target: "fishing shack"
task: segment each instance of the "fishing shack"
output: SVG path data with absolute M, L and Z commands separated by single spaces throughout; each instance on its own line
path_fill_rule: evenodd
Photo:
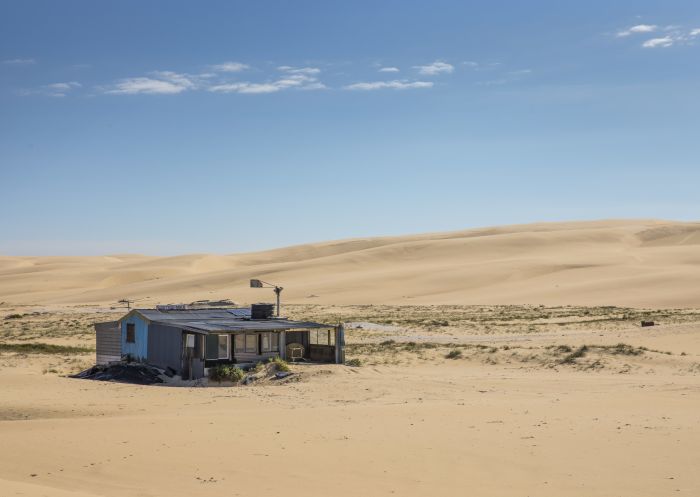
M 337 326 L 312 322 L 290 320 L 273 316 L 273 304 L 256 304 L 248 308 L 191 308 L 186 305 L 158 306 L 154 309 L 133 309 L 116 322 L 95 324 L 98 356 L 98 363 L 105 358 L 115 359 L 115 336 L 119 344 L 119 360 L 141 361 L 170 371 L 186 379 L 195 379 L 207 376 L 208 368 L 221 364 L 252 364 L 278 356 L 289 361 L 300 361 L 334 363 L 344 363 L 344 331 L 342 325 Z M 107 346 L 111 347 L 109 353 L 104 353 Z

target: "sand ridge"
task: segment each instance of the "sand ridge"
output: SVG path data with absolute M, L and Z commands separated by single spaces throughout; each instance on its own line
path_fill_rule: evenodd
M 309 244 L 259 252 L 227 255 L 195 254 L 167 257 L 124 255 L 92 257 L 20 257 L 0 256 L 0 301 L 18 304 L 45 303 L 108 303 L 123 298 L 143 299 L 144 304 L 202 299 L 232 298 L 237 301 L 253 302 L 272 298 L 265 293 L 247 288 L 250 277 L 260 277 L 285 287 L 284 300 L 291 303 L 358 304 L 535 304 L 618 305 L 642 307 L 700 307 L 700 292 L 695 284 L 700 278 L 700 223 L 642 220 L 603 221 L 529 224 L 407 236 L 343 240 Z

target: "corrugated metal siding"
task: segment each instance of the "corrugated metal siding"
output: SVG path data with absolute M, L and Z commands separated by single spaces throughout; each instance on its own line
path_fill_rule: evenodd
M 183 333 L 181 329 L 160 324 L 155 323 L 151 323 L 148 329 L 148 354 L 147 359 L 148 363 L 163 368 L 170 367 L 180 374 L 183 342 Z
M 132 314 L 121 321 L 121 353 L 123 357 L 129 355 L 133 360 L 146 360 L 148 348 L 148 324 L 138 314 Z M 135 326 L 135 343 L 126 343 L 126 325 L 132 322 Z
M 121 360 L 121 351 L 120 330 L 118 322 L 110 322 L 108 323 L 99 323 L 95 325 L 96 333 L 96 364 L 104 364 Z

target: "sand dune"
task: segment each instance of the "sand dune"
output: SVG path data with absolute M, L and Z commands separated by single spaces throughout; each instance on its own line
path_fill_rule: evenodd
M 272 298 L 265 291 L 248 289 L 248 278 L 259 277 L 284 286 L 284 301 L 296 303 L 488 304 L 507 303 L 601 305 L 621 305 L 643 307 L 700 307 L 700 224 L 647 220 L 607 221 L 531 224 L 409 236 L 356 239 L 310 244 L 260 252 L 228 255 L 197 254 L 168 257 L 125 255 L 94 257 L 0 257 L 0 301 L 15 303 L 108 303 L 124 297 L 144 299 L 143 303 L 187 301 L 210 298 L 230 298 L 244 303 Z

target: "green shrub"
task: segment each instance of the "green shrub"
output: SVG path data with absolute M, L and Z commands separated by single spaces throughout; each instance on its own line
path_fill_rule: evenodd
M 273 357 L 275 358 L 270 358 L 270 363 L 274 364 L 276 370 L 282 372 L 286 372 L 290 371 L 290 369 L 289 364 L 278 356 Z
M 360 359 L 358 358 L 352 358 L 354 359 L 347 360 L 345 364 L 348 366 L 355 367 L 360 367 L 362 364 Z
M 209 378 L 214 381 L 219 382 L 226 381 L 237 382 L 243 379 L 245 375 L 244 371 L 235 365 L 229 365 L 221 364 L 209 369 Z
M 450 359 L 458 359 L 462 357 L 462 350 L 458 349 L 451 349 L 445 356 L 445 358 Z
M 5 320 L 18 319 L 20 319 L 25 316 L 22 314 L 10 314 L 5 317 Z

